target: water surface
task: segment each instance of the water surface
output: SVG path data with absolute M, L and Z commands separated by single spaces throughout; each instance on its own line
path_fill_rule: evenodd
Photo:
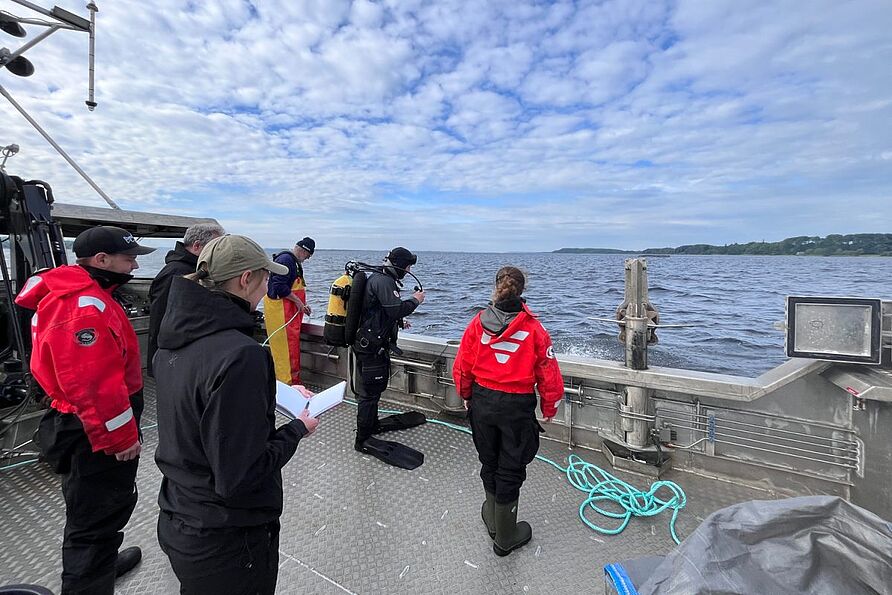
M 774 323 L 783 319 L 786 295 L 821 295 L 892 298 L 892 258 L 869 257 L 721 256 L 675 256 L 648 259 L 650 298 L 659 311 L 663 323 L 697 325 L 691 328 L 659 330 L 659 343 L 649 351 L 649 364 L 755 377 L 785 361 L 783 332 L 774 328 Z M 624 255 L 529 253 L 474 253 L 420 252 L 418 264 L 412 269 L 426 289 L 426 301 L 412 316 L 413 332 L 449 339 L 459 338 L 469 320 L 487 302 L 496 270 L 504 264 L 516 265 L 528 273 L 527 301 L 551 334 L 557 352 L 621 361 L 624 356 L 616 325 L 594 321 L 587 317 L 612 317 L 624 294 Z M 313 321 L 322 322 L 331 282 L 343 272 L 343 264 L 350 259 L 379 264 L 384 252 L 319 250 L 304 266 Z M 152 275 L 161 267 L 166 250 L 141 258 L 140 276 Z M 407 279 L 406 290 L 410 294 L 415 281 Z

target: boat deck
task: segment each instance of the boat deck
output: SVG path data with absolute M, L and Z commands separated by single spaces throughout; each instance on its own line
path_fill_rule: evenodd
M 565 476 L 548 464 L 534 460 L 522 491 L 519 517 L 531 522 L 534 540 L 505 559 L 495 556 L 480 517 L 482 494 L 476 451 L 469 435 L 437 424 L 428 424 L 399 433 L 399 440 L 426 453 L 425 465 L 411 472 L 394 468 L 353 451 L 354 409 L 346 404 L 324 415 L 316 433 L 303 441 L 291 462 L 284 468 L 285 506 L 282 521 L 278 593 L 541 593 L 558 594 L 603 592 L 603 565 L 619 560 L 667 553 L 674 545 L 668 530 L 671 511 L 648 519 L 633 519 L 625 531 L 615 537 L 596 533 L 581 523 L 577 512 L 584 495 L 570 486 Z M 57 477 L 41 462 L 0 472 L 0 584 L 36 583 L 58 591 L 60 587 L 62 529 L 65 509 Z M 151 456 L 143 456 L 138 474 L 139 502 L 125 533 L 124 546 L 140 545 L 144 556 L 140 566 L 118 582 L 117 592 L 129 594 L 177 594 L 179 585 L 156 540 L 157 494 L 161 476 Z M 671 470 L 665 478 L 675 481 L 687 492 L 687 506 L 678 516 L 677 531 L 683 539 L 711 512 L 739 501 L 770 498 L 772 494 L 727 482 Z M 540 454 L 564 465 L 571 451 L 590 462 L 609 469 L 601 454 L 543 440 Z M 152 453 L 157 442 L 154 384 L 148 380 L 143 424 L 146 455 Z M 639 488 L 648 488 L 650 481 L 638 475 L 615 473 Z M 616 521 L 602 519 L 607 527 Z

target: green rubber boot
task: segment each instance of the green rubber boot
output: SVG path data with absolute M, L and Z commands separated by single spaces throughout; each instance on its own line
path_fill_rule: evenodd
M 494 518 L 495 500 L 495 495 L 487 491 L 486 493 L 485 491 L 486 499 L 482 505 L 481 512 L 481 516 L 491 539 L 495 539 L 496 531 Z
M 495 503 L 494 509 L 496 534 L 494 539 L 493 550 L 498 556 L 505 556 L 527 543 L 531 540 L 532 532 L 530 525 L 526 521 L 516 522 L 518 501 L 513 502 L 504 504 Z

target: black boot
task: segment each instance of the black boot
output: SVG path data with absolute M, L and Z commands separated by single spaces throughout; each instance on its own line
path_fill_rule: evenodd
M 371 434 L 363 432 L 357 431 L 355 440 L 354 445 L 354 449 L 359 452 L 363 452 L 363 444 L 365 440 L 369 438 Z
M 373 418 L 372 423 L 368 423 L 368 420 L 362 420 L 367 423 L 358 423 L 357 426 L 354 445 L 354 449 L 359 452 L 363 452 L 362 446 L 365 441 L 374 434 L 375 427 L 377 424 L 377 420 Z
M 142 556 L 141 549 L 138 547 L 129 547 L 118 552 L 115 564 L 115 577 L 118 578 L 122 576 L 134 568 L 141 560 Z
M 517 523 L 517 512 L 518 500 L 505 504 L 495 503 L 494 510 L 496 534 L 494 539 L 493 550 L 498 556 L 506 556 L 516 549 L 524 545 L 530 541 L 532 534 L 530 525 L 524 521 Z
M 494 494 L 487 491 L 485 492 L 486 498 L 481 509 L 481 516 L 491 539 L 495 539 L 496 531 L 494 518 L 495 498 Z

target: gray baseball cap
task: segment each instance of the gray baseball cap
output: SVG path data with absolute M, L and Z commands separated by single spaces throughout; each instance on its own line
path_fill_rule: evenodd
M 289 272 L 287 267 L 273 261 L 260 245 L 245 236 L 233 235 L 225 235 L 216 238 L 207 243 L 201 252 L 198 259 L 197 268 L 201 268 L 202 264 L 206 265 L 211 281 L 222 282 L 240 275 L 243 271 L 265 269 L 274 274 L 284 275 Z

